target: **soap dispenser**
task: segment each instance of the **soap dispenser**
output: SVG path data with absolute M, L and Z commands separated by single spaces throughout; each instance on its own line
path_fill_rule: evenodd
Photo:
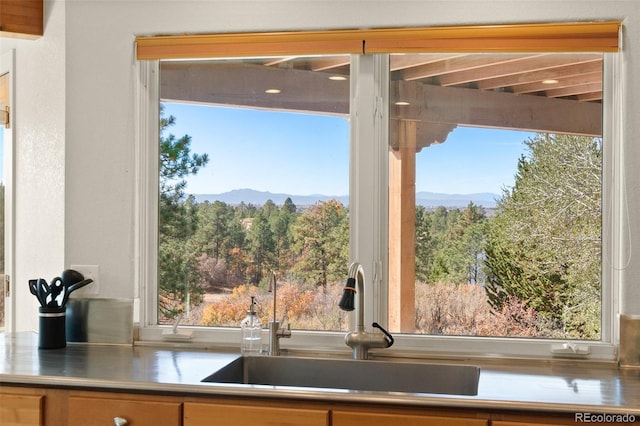
M 254 296 L 251 296 L 251 303 L 246 317 L 242 320 L 241 325 L 242 340 L 241 341 L 241 353 L 248 355 L 259 355 L 262 351 L 262 329 L 261 322 L 255 310 L 256 303 Z

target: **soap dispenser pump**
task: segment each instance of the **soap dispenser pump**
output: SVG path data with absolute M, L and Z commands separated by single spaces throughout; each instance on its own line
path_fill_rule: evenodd
M 241 325 L 242 340 L 241 341 L 241 353 L 248 355 L 259 355 L 262 351 L 262 329 L 261 322 L 255 310 L 256 303 L 254 296 L 251 296 L 251 303 L 246 317 L 242 320 Z

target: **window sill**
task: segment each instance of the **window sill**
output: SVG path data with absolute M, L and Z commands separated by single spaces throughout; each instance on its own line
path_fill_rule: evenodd
M 451 336 L 423 336 L 394 334 L 395 342 L 393 348 L 370 350 L 372 358 L 385 359 L 389 358 L 408 359 L 497 361 L 501 363 L 515 361 L 531 362 L 538 361 L 617 363 L 617 346 L 599 342 L 579 342 L 580 346 L 588 346 L 589 354 L 585 356 L 555 355 L 551 354 L 551 346 L 567 342 L 563 340 L 553 340 L 537 341 L 515 338 L 486 338 Z M 211 350 L 227 352 L 239 352 L 240 343 L 240 330 L 231 328 L 216 328 L 180 327 L 180 329 L 188 329 L 194 332 L 190 339 L 177 341 L 163 337 L 163 332 L 170 327 L 154 326 L 136 329 L 134 345 L 140 346 Z M 344 344 L 344 332 L 319 332 L 292 330 L 292 338 L 280 341 L 284 355 L 296 356 L 351 357 L 351 349 Z M 263 345 L 269 341 L 266 328 L 263 332 Z

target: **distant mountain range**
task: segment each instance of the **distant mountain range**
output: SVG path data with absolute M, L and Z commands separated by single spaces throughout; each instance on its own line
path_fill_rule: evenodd
M 334 196 L 317 194 L 309 195 L 296 195 L 258 191 L 250 189 L 239 189 L 219 194 L 192 194 L 197 202 L 210 201 L 208 202 L 219 201 L 232 205 L 236 205 L 241 203 L 257 205 L 263 205 L 266 201 L 271 200 L 277 205 L 282 205 L 287 198 L 291 198 L 292 202 L 297 206 L 305 206 L 312 205 L 318 202 L 333 199 L 340 201 L 344 205 L 348 205 L 350 198 L 346 195 L 338 195 Z M 456 194 L 450 194 L 426 192 L 418 192 L 416 195 L 416 204 L 426 207 L 437 207 L 442 206 L 450 208 L 465 207 L 471 202 L 476 205 L 488 208 L 494 208 L 499 195 L 492 193 Z

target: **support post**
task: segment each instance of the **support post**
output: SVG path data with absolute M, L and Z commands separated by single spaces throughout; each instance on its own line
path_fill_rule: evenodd
M 415 330 L 415 183 L 416 161 L 416 121 L 400 120 L 392 137 L 397 139 L 392 143 L 398 149 L 391 149 L 389 156 L 389 327 L 391 332 L 403 332 L 410 333 Z

